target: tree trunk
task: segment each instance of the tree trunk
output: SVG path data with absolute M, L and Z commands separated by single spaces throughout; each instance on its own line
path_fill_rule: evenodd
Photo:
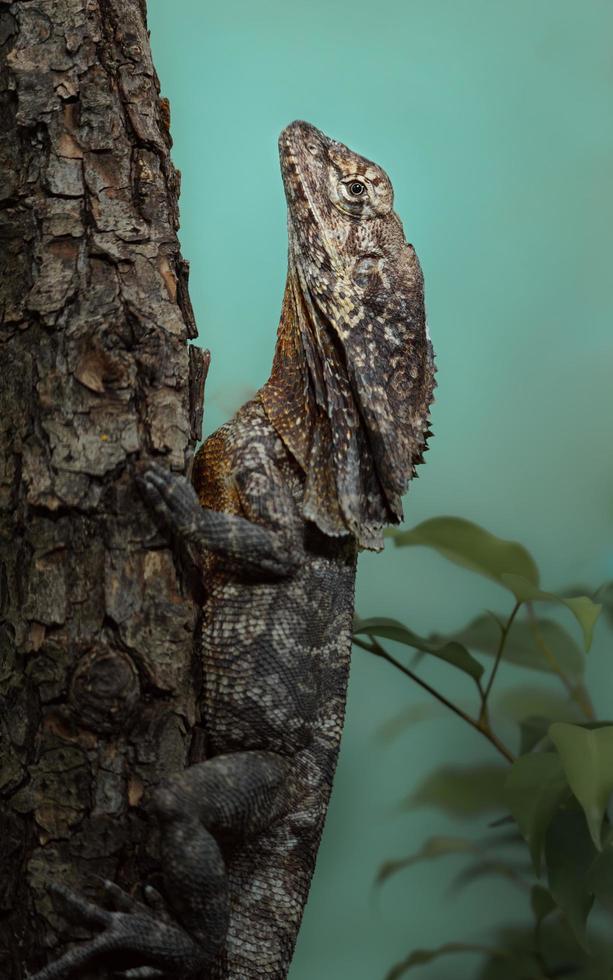
M 196 608 L 165 540 L 147 512 L 135 484 L 136 463 L 154 456 L 184 472 L 200 434 L 201 400 L 208 358 L 186 341 L 197 334 L 187 291 L 187 264 L 181 259 L 177 240 L 179 176 L 169 159 L 168 104 L 161 99 L 145 26 L 145 2 L 129 0 L 0 0 L 0 119 L 0 269 L 0 648 L 1 715 L 0 770 L 0 976 L 16 980 L 60 953 L 67 942 L 84 935 L 54 910 L 46 885 L 54 879 L 95 895 L 96 876 L 109 877 L 130 891 L 156 869 L 156 837 L 144 807 L 149 790 L 164 774 L 184 767 L 197 726 L 197 669 L 192 650 Z

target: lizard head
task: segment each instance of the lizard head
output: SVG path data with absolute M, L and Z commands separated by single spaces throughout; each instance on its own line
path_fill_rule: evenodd
M 397 297 L 399 284 L 405 299 L 412 289 L 421 295 L 423 291 L 421 270 L 414 248 L 406 242 L 401 221 L 393 209 L 393 189 L 389 177 L 381 167 L 327 136 L 308 123 L 297 120 L 284 129 L 279 139 L 281 168 L 289 212 L 290 248 L 297 254 L 304 272 L 314 286 L 334 275 L 337 296 L 345 292 L 346 285 L 354 288 L 362 306 L 376 309 L 384 298 L 386 282 L 394 286 L 393 292 Z
M 393 210 L 393 188 L 385 170 L 303 121 L 295 121 L 283 130 L 279 139 L 280 163 L 288 206 L 289 257 L 288 277 L 273 376 L 292 372 L 292 360 L 303 359 L 300 387 L 308 389 L 301 438 L 295 417 L 291 426 L 277 423 L 277 429 L 306 472 L 305 514 L 327 533 L 353 533 L 368 546 L 380 544 L 381 526 L 402 520 L 401 497 L 422 456 L 428 433 L 428 412 L 434 386 L 432 350 L 425 324 L 422 273 L 414 248 L 406 241 L 401 221 Z M 295 403 L 287 411 L 297 413 Z
M 384 218 L 393 212 L 393 190 L 388 176 L 380 167 L 327 136 L 306 122 L 296 121 L 283 130 L 279 139 L 280 161 L 285 190 L 292 219 L 297 222 L 297 232 L 303 222 L 316 224 L 329 249 L 336 250 L 338 243 L 345 243 L 351 226 L 344 218 L 365 219 Z M 336 240 L 339 231 L 342 237 Z

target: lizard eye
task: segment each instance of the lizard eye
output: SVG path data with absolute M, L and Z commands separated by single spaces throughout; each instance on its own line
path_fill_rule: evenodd
M 376 189 L 365 175 L 363 178 L 359 172 L 355 175 L 349 174 L 339 180 L 332 192 L 335 205 L 343 212 L 357 219 L 369 218 L 369 203 L 372 209 L 376 202 Z

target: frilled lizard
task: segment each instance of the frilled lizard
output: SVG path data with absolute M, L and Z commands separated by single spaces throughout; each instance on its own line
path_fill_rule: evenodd
M 203 717 L 207 735 L 207 761 L 193 765 L 158 788 L 151 804 L 161 827 L 161 861 L 169 912 L 138 903 L 107 882 L 115 912 L 100 908 L 56 885 L 74 917 L 100 932 L 37 974 L 36 980 L 58 980 L 109 953 L 131 977 L 191 976 L 213 980 L 280 980 L 287 975 L 313 871 L 337 760 L 346 700 L 357 551 L 382 549 L 382 527 L 402 521 L 402 496 L 425 450 L 434 381 L 433 353 L 425 322 L 422 272 L 393 207 L 392 185 L 384 170 L 300 120 L 285 128 L 279 140 L 281 167 L 288 205 L 289 256 L 287 281 L 271 376 L 261 390 L 225 425 L 206 440 L 195 458 L 193 485 L 156 464 L 141 478 L 146 497 L 164 523 L 200 554 L 206 597 L 203 615 Z

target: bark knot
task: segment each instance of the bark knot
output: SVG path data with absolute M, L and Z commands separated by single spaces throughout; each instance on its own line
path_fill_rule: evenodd
M 140 683 L 136 666 L 128 654 L 123 651 L 106 647 L 96 647 L 85 654 L 79 661 L 74 672 L 70 687 L 69 702 L 73 712 L 78 715 L 80 721 L 95 731 L 101 733 L 113 732 L 125 727 L 130 720 L 140 696 Z

